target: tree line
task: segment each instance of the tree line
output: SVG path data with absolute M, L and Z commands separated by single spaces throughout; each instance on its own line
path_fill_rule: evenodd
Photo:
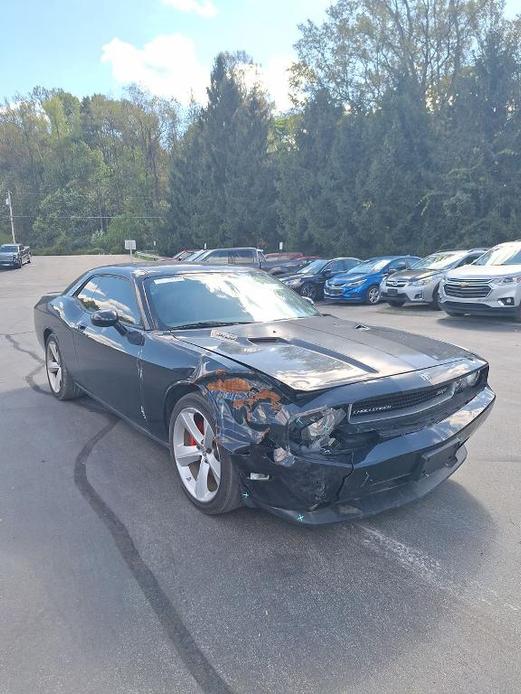
M 252 62 L 245 53 L 220 53 L 214 61 L 206 103 L 183 110 L 176 102 L 155 97 L 134 86 L 120 100 L 97 95 L 80 99 L 61 90 L 36 88 L 29 96 L 17 97 L 0 109 L 0 191 L 12 190 L 17 235 L 38 250 L 49 253 L 121 252 L 124 238 L 136 238 L 138 246 L 169 254 L 186 247 L 252 245 L 274 251 L 282 240 L 286 248 L 327 255 L 353 254 L 362 257 L 386 253 L 425 253 L 441 248 L 484 246 L 521 236 L 521 18 L 507 19 L 500 0 L 339 0 L 329 8 L 323 24 L 302 24 L 291 74 L 293 109 L 278 115 L 263 88 L 250 79 Z M 9 240 L 8 208 L 0 217 L 0 238 Z

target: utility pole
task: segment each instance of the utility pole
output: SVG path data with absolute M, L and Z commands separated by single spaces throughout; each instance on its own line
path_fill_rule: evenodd
M 11 193 L 8 189 L 7 194 L 7 196 L 5 204 L 9 207 L 9 212 L 11 228 L 13 245 L 14 244 L 16 244 L 15 230 L 14 225 L 11 196 Z

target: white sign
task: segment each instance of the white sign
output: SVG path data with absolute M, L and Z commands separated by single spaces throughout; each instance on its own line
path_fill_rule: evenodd
M 284 242 L 280 241 L 279 244 L 279 251 L 283 251 L 284 246 Z
M 128 251 L 136 250 L 136 241 L 134 240 L 125 240 L 124 243 L 125 250 L 130 250 Z

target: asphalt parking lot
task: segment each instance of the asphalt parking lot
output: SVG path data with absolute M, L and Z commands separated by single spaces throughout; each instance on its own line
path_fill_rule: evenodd
M 468 460 L 450 480 L 423 501 L 364 522 L 311 529 L 293 526 L 259 511 L 241 510 L 223 517 L 206 517 L 190 505 L 180 490 L 166 451 L 86 399 L 64 404 L 49 396 L 41 352 L 32 329 L 32 306 L 45 291 L 61 290 L 86 268 L 111 261 L 106 257 L 36 258 L 21 270 L 0 273 L 0 694 L 124 694 L 204 692 L 328 692 L 519 692 L 521 688 L 521 425 L 521 325 L 500 321 L 450 319 L 430 309 L 328 306 L 322 310 L 359 321 L 405 329 L 469 347 L 491 361 L 491 381 L 498 397 L 494 412 L 470 443 Z

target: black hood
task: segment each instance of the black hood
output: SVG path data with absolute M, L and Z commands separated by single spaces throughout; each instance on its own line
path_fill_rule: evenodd
M 304 319 L 232 326 L 210 329 L 183 331 L 163 335 L 163 339 L 180 339 L 231 359 L 265 374 L 298 391 L 313 391 L 329 387 L 433 367 L 445 362 L 467 358 L 471 355 L 461 348 L 424 337 L 386 328 L 360 326 L 356 323 L 327 316 L 317 316 Z

